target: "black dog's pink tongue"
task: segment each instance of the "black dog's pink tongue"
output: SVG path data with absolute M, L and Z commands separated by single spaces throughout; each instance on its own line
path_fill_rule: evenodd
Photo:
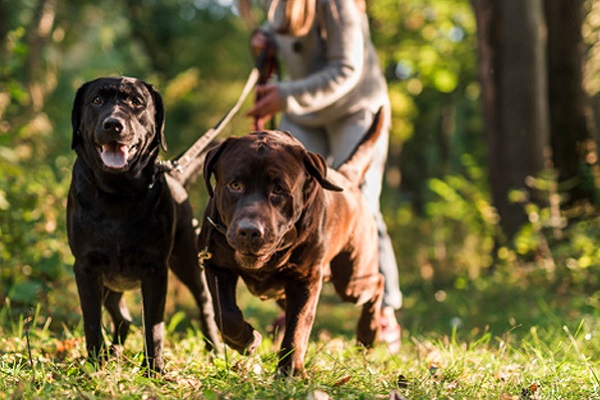
M 124 167 L 127 165 L 127 161 L 129 150 L 129 146 L 120 144 L 115 142 L 111 143 L 102 145 L 101 159 L 108 168 L 119 169 Z

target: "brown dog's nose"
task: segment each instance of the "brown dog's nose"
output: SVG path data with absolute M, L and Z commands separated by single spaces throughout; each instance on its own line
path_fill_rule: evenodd
M 262 225 L 255 221 L 249 220 L 243 220 L 239 222 L 237 227 L 236 234 L 240 240 L 250 241 L 254 241 L 262 238 L 264 234 L 264 229 Z
M 119 133 L 123 131 L 123 126 L 122 122 L 118 119 L 114 117 L 107 117 L 103 122 L 102 126 L 104 131 L 110 131 L 114 132 Z

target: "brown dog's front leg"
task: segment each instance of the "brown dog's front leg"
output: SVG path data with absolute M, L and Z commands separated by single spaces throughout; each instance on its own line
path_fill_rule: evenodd
M 253 327 L 244 320 L 243 315 L 236 303 L 236 287 L 239 277 L 233 271 L 224 269 L 207 263 L 205 270 L 208 284 L 213 300 L 217 325 L 222 334 L 225 343 L 237 351 L 242 354 L 253 354 L 261 343 L 262 337 Z
M 287 285 L 285 289 L 286 297 L 286 312 L 285 333 L 279 354 L 280 360 L 278 366 L 278 373 L 285 375 L 305 376 L 304 359 L 307 348 L 310 335 L 314 322 L 318 300 L 322 286 L 322 280 L 320 276 L 311 278 L 309 282 L 295 283 Z
M 76 262 L 74 268 L 75 276 L 79 295 L 83 318 L 86 341 L 86 345 L 89 361 L 102 363 L 105 356 L 101 328 L 101 312 L 103 291 L 103 287 L 99 277 L 95 274 L 91 273 L 89 269 Z
M 147 277 L 143 279 L 141 288 L 143 301 L 143 312 L 145 343 L 145 351 L 144 366 L 150 370 L 158 373 L 162 372 L 164 365 L 162 356 L 164 340 L 164 316 L 167 287 L 167 269 L 165 265 L 163 268 L 156 268 L 154 272 L 150 272 Z

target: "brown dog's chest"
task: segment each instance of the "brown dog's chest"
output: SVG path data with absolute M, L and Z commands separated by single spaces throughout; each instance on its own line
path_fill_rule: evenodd
M 284 279 L 282 279 L 282 274 L 272 274 L 269 276 L 258 277 L 250 274 L 240 274 L 249 291 L 254 295 L 264 300 L 267 299 L 279 299 L 283 298 L 285 294 Z

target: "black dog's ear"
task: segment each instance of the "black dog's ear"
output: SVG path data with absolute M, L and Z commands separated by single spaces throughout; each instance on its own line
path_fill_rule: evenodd
M 155 89 L 153 85 L 144 82 L 144 84 L 151 94 L 153 99 L 155 110 L 155 123 L 156 135 L 158 139 L 160 145 L 164 151 L 167 151 L 167 145 L 164 133 L 165 119 L 165 114 L 163 102 L 162 97 L 159 92 Z
M 213 197 L 214 193 L 211 183 L 211 176 L 214 170 L 214 167 L 220 156 L 223 152 L 225 148 L 234 138 L 229 138 L 220 144 L 214 147 L 208 151 L 205 157 L 203 172 L 204 179 L 207 190 L 210 197 Z
M 319 154 L 308 151 L 307 150 L 303 161 L 306 169 L 310 175 L 314 177 L 324 189 L 340 192 L 344 189 L 336 185 L 330 181 L 326 179 L 327 170 L 327 166 L 324 158 Z
M 92 82 L 88 82 L 80 86 L 76 93 L 76 95 L 73 103 L 71 119 L 72 125 L 72 137 L 71 148 L 74 149 L 82 142 L 80 127 L 81 119 L 81 112 L 83 108 L 83 103 L 86 91 Z

